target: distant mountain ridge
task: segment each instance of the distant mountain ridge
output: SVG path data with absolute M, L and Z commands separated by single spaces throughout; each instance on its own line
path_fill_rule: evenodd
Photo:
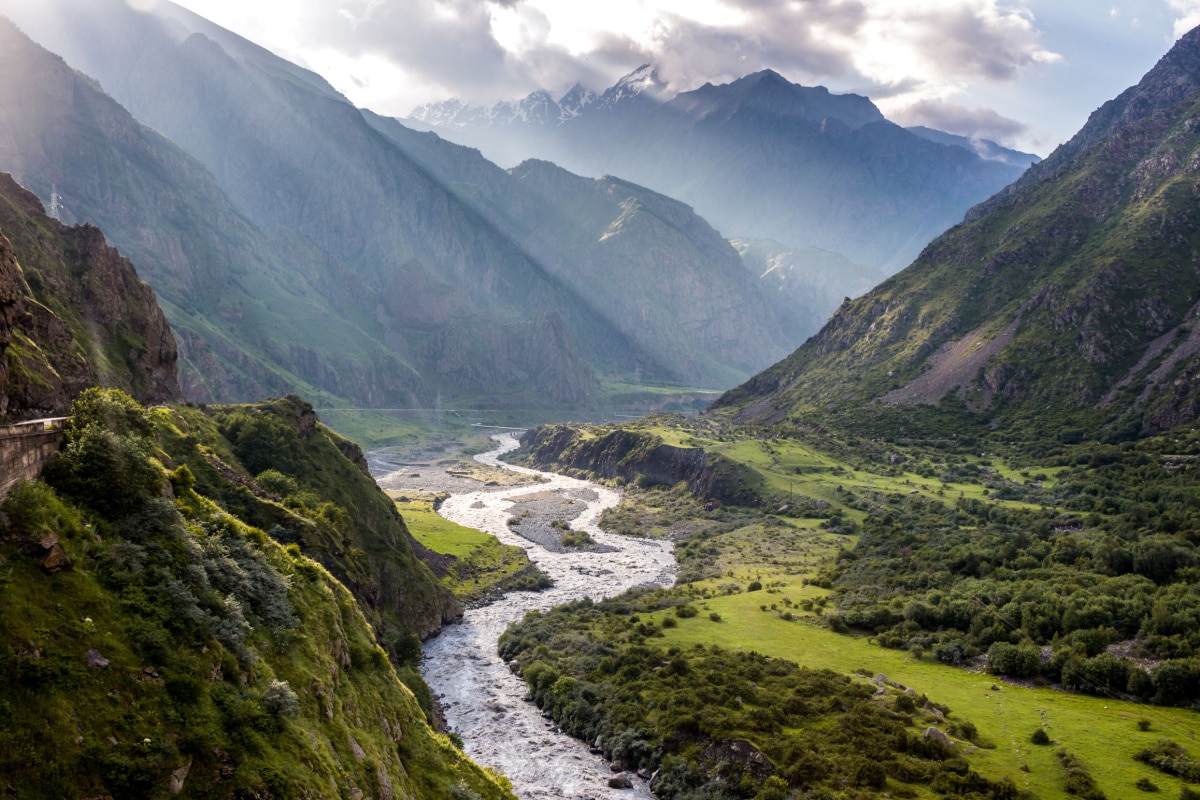
M 957 403 L 991 421 L 1052 435 L 1068 424 L 1109 438 L 1156 433 L 1200 417 L 1200 272 L 1195 265 L 1200 246 L 1197 171 L 1200 167 L 1200 28 L 1187 33 L 1138 84 L 1094 112 L 1083 129 L 1011 187 L 970 211 L 966 221 L 931 243 L 916 263 L 857 300 L 846 302 L 820 332 L 788 358 L 723 397 L 717 405 L 738 409 L 740 419 L 761 421 L 794 418 L 819 409 Z
M 64 111 L 37 124 L 27 119 L 7 158 L 44 197 L 57 185 L 69 214 L 102 222 L 111 236 L 144 264 L 182 332 L 189 378 L 196 398 L 245 399 L 294 390 L 375 405 L 426 405 L 436 392 L 485 404 L 587 404 L 601 388 L 600 376 L 628 374 L 709 387 L 729 386 L 782 355 L 792 346 L 731 248 L 688 208 L 622 180 L 607 183 L 612 201 L 594 202 L 595 185 L 564 172 L 540 183 L 509 176 L 460 147 L 428 145 L 416 158 L 319 78 L 164 1 L 145 15 L 116 0 L 59 0 L 43 5 L 60 15 L 53 26 L 15 0 L 0 4 L 112 93 L 111 99 L 88 83 L 70 98 L 40 89 L 33 79 L 11 89 L 12 104 L 62 100 L 64 109 L 95 93 L 94 105 L 124 103 L 151 131 L 128 117 L 95 125 Z M 139 175 L 108 186 L 86 160 L 71 161 L 111 131 L 116 136 L 103 147 L 119 153 L 121 141 L 149 141 L 157 162 L 125 157 L 124 168 Z M 533 226 L 494 212 L 497 191 L 518 207 L 579 207 L 595 215 L 581 223 L 597 240 L 582 242 L 575 226 Z M 631 325 L 626 317 L 636 299 L 620 291 L 653 275 L 685 292 L 645 294 L 650 325 Z M 139 190 L 158 181 L 158 190 L 191 219 L 185 235 L 163 218 L 148 237 L 135 221 L 160 219 L 164 202 Z M 593 292 L 590 285 L 611 272 L 642 277 L 605 283 L 610 293 Z M 37 142 L 65 138 L 80 146 L 44 152 Z M 648 243 L 675 240 L 671 258 L 660 259 Z M 580 88 L 573 109 L 598 102 Z M 187 151 L 155 138 L 159 130 Z M 478 179 L 481 192 L 461 183 Z
M 964 212 L 1013 180 L 1038 157 L 931 130 L 906 131 L 890 123 L 867 97 L 794 84 L 769 69 L 718 86 L 711 84 L 673 96 L 651 65 L 641 66 L 578 110 L 565 110 L 567 100 L 587 91 L 576 86 L 557 103 L 544 91 L 486 108 L 452 100 L 418 107 L 405 122 L 478 149 L 503 166 L 534 158 L 550 160 L 584 176 L 618 175 L 689 203 L 727 237 L 776 240 L 793 249 L 813 247 L 838 253 L 852 261 L 891 272 L 908 264 L 933 236 L 960 220 Z

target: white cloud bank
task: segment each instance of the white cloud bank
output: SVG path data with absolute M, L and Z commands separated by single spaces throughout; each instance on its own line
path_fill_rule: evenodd
M 971 100 L 986 90 L 1018 81 L 1062 59 L 1044 40 L 1030 0 L 607 0 L 603 3 L 564 0 L 178 0 L 199 13 L 323 74 L 358 104 L 401 117 L 419 103 L 453 97 L 480 103 L 523 96 L 537 87 L 561 92 L 577 81 L 599 90 L 640 64 L 651 62 L 675 89 L 686 90 L 708 81 L 723 82 L 763 68 L 772 68 L 794 81 L 869 94 L 888 115 L 917 124 L 951 119 L 955 132 L 1013 142 L 1027 127 Z M 1177 19 L 1176 30 L 1200 22 L 1200 0 L 1164 0 Z

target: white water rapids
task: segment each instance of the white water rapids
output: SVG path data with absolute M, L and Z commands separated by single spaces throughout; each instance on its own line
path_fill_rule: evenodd
M 448 726 L 463 738 L 466 752 L 478 763 L 502 770 L 523 800 L 548 800 L 552 798 L 651 798 L 646 782 L 635 778 L 632 791 L 608 788 L 613 774 L 601 756 L 591 753 L 587 745 L 559 731 L 531 702 L 525 701 L 526 686 L 497 655 L 497 640 L 508 624 L 534 609 L 542 610 L 584 597 L 598 600 L 644 584 L 670 585 L 677 565 L 668 542 L 636 539 L 606 533 L 596 524 L 603 510 L 619 503 L 620 492 L 583 480 L 512 466 L 498 460 L 498 456 L 519 446 L 512 433 L 493 436 L 499 447 L 474 458 L 484 464 L 546 477 L 547 483 L 473 492 L 451 496 L 441 504 L 440 515 L 456 523 L 493 534 L 504 543 L 525 547 L 531 560 L 556 582 L 553 588 L 540 592 L 513 592 L 486 606 L 468 610 L 461 625 L 447 626 L 439 636 L 426 644 L 422 672 L 443 706 Z M 588 532 L 598 543 L 616 548 L 615 552 L 551 552 L 510 531 L 506 524 L 512 503 L 508 498 L 551 489 L 588 507 L 570 526 Z M 594 492 L 599 499 L 586 500 Z

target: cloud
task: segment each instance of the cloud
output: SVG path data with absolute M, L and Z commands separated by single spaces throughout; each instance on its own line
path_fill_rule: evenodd
M 1200 24 L 1200 0 L 1167 0 L 1167 6 L 1176 16 L 1173 28 L 1175 37 L 1180 37 L 1195 27 Z
M 963 105 L 936 99 L 919 101 L 891 114 L 891 119 L 899 124 L 906 126 L 922 125 L 975 139 L 988 139 L 1003 144 L 1011 143 L 1018 137 L 1028 132 L 1028 125 L 1003 116 L 992 109 L 976 107 L 971 109 Z
M 707 81 L 724 82 L 769 67 L 798 82 L 826 84 L 837 92 L 870 86 L 899 105 L 958 96 L 978 82 L 1011 83 L 1022 71 L 1058 58 L 1043 45 L 1027 0 L 607 0 L 603 5 L 572 0 L 335 0 L 180 0 L 202 14 L 221 6 L 227 15 L 256 18 L 252 38 L 319 71 L 354 100 L 386 113 L 406 114 L 415 104 L 452 96 L 480 104 L 522 96 L 535 89 L 564 90 L 577 81 L 600 90 L 640 64 L 650 62 L 675 90 L 691 89 Z

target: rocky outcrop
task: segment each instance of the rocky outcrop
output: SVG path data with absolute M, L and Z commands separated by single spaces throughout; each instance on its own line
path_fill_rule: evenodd
M 0 417 L 15 419 L 64 414 L 71 399 L 90 384 L 122 388 L 146 404 L 182 399 L 175 366 L 177 357 L 174 337 L 152 290 L 139 278 L 131 263 L 107 243 L 99 230 L 89 225 L 68 227 L 47 216 L 39 200 L 5 173 L 0 178 Z
M 657 435 L 633 430 L 577 428 L 563 425 L 544 425 L 522 434 L 520 452 L 539 468 L 590 478 L 619 478 L 631 484 L 671 486 L 684 482 L 697 499 L 731 505 L 753 505 L 759 502 L 755 490 L 760 477 L 748 468 L 699 448 L 682 448 L 664 444 Z

